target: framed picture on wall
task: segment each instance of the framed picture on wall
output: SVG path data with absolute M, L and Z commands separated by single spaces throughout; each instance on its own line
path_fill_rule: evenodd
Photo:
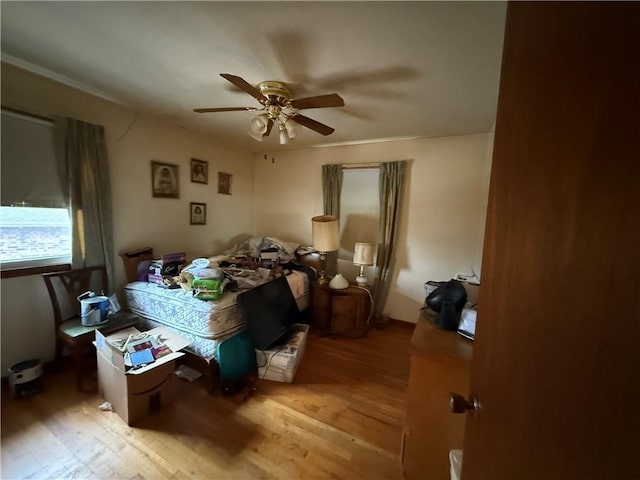
M 227 173 L 218 172 L 218 194 L 224 194 L 231 195 L 231 181 L 232 175 Z
M 192 158 L 191 161 L 191 182 L 207 184 L 208 182 L 208 163 L 209 162 Z
M 190 225 L 206 225 L 206 203 L 200 203 L 190 202 Z
M 157 161 L 151 161 L 152 195 L 154 197 L 165 198 L 179 198 L 179 188 L 178 165 L 159 162 Z

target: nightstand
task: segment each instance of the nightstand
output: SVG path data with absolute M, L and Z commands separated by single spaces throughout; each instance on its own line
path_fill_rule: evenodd
M 333 289 L 326 285 L 321 285 L 316 282 L 312 286 L 311 309 L 311 325 L 321 333 L 328 334 L 337 334 L 356 337 L 365 335 L 369 328 L 373 305 L 371 293 L 367 287 L 352 285 L 344 289 Z

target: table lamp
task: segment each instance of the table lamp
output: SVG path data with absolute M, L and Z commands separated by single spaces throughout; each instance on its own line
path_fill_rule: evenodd
M 372 243 L 366 243 L 356 242 L 354 249 L 353 264 L 359 266 L 360 266 L 360 273 L 355 279 L 357 285 L 362 286 L 367 285 L 367 279 L 364 275 L 364 266 L 373 266 L 374 246 Z
M 332 251 L 338 250 L 339 246 L 339 224 L 338 217 L 327 215 L 317 216 L 312 218 L 312 226 L 313 248 L 320 253 L 320 273 L 318 283 L 322 285 L 327 283 L 328 279 L 325 276 L 326 262 L 326 253 Z

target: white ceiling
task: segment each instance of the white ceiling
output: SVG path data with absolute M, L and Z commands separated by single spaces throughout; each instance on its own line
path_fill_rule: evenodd
M 168 121 L 256 151 L 270 151 L 328 144 L 371 141 L 381 139 L 448 136 L 489 132 L 495 119 L 506 7 L 504 2 L 47 2 L 1 2 L 1 60 L 29 69 L 137 109 L 162 116 Z M 253 85 L 265 80 L 278 80 L 290 84 L 293 99 L 336 92 L 345 100 L 345 107 L 305 110 L 301 113 L 336 129 L 327 137 L 302 127 L 290 145 L 280 146 L 275 131 L 260 144 L 246 133 L 252 112 L 194 113 L 196 107 L 260 106 L 255 99 L 220 77 L 220 73 L 233 73 Z

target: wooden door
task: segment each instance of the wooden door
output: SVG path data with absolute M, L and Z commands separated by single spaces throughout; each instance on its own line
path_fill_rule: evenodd
M 640 3 L 547 2 L 513 2 L 508 8 L 477 325 L 470 393 L 481 402 L 480 415 L 467 417 L 462 476 L 463 480 L 540 479 L 640 479 L 640 407 L 640 232 L 640 36 Z

